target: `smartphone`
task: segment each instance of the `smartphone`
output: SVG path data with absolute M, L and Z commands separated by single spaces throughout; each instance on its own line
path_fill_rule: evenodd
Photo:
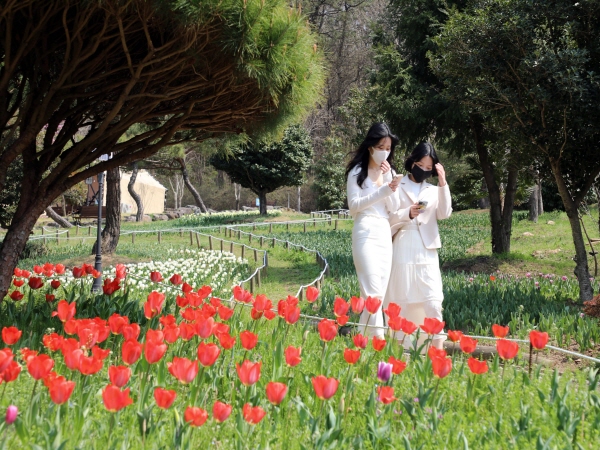
M 426 208 L 428 203 L 427 201 L 420 201 L 418 202 L 419 208 L 419 210 L 422 210 Z
M 393 176 L 393 181 L 398 180 L 402 178 L 403 178 L 403 174 L 397 174 Z

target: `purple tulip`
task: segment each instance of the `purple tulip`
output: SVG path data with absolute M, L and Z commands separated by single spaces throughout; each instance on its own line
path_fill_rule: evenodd
M 389 363 L 385 362 L 379 362 L 378 366 L 377 375 L 378 379 L 382 382 L 388 382 L 391 377 L 393 365 Z
M 18 408 L 14 405 L 10 405 L 7 409 L 6 414 L 5 421 L 7 425 L 9 425 L 13 423 L 16 419 L 18 414 Z

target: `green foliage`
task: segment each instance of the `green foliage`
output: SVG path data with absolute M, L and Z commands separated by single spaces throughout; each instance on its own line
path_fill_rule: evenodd
M 283 186 L 296 186 L 301 184 L 312 159 L 312 145 L 309 137 L 303 126 L 295 125 L 286 129 L 282 139 L 278 141 L 251 141 L 231 149 L 231 156 L 221 155 L 215 155 L 209 160 L 216 169 L 225 171 L 233 181 L 261 196 Z
M 324 153 L 315 165 L 315 181 L 313 188 L 317 194 L 317 208 L 320 210 L 339 209 L 343 208 L 346 202 L 345 154 L 342 148 L 342 142 L 338 137 L 332 136 L 325 140 L 326 151 Z

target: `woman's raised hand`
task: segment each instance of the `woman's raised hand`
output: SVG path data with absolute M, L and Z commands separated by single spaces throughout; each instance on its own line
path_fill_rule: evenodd
M 437 186 L 442 187 L 446 185 L 446 176 L 444 167 L 439 163 L 438 162 L 435 166 L 438 175 L 438 179 L 439 181 Z
M 391 167 L 388 161 L 386 160 L 385 159 L 381 165 L 381 170 L 383 174 L 387 173 L 391 168 Z

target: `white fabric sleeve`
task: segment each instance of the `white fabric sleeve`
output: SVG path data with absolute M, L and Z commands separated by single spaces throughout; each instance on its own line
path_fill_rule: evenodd
M 387 182 L 374 191 L 369 194 L 363 195 L 363 189 L 358 186 L 357 179 L 358 174 L 354 169 L 348 174 L 347 185 L 347 195 L 350 214 L 354 217 L 360 212 L 366 209 L 375 203 L 391 195 L 393 191 L 392 191 Z
M 452 203 L 451 196 L 448 184 L 446 182 L 446 185 L 442 187 L 438 187 L 438 204 L 436 212 L 436 216 L 437 220 L 441 220 L 446 219 L 450 217 L 452 212 Z

